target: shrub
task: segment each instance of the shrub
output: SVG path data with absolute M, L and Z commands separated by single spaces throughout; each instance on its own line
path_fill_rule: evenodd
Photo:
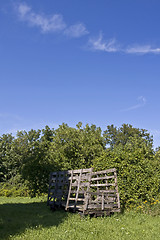
M 117 169 L 118 177 L 118 183 L 120 195 L 120 199 L 122 208 L 128 207 L 129 205 L 135 206 L 146 200 L 150 202 L 152 198 L 157 196 L 159 192 L 160 180 L 160 172 L 158 163 L 154 157 L 154 154 L 148 148 L 144 142 L 138 139 L 133 137 L 124 145 L 119 144 L 112 149 L 107 149 L 102 155 L 102 156 L 94 160 L 93 166 L 96 170 L 100 170 L 107 169 L 115 167 Z

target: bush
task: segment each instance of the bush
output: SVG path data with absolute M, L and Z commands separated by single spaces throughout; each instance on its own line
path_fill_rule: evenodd
M 141 205 L 137 206 L 136 211 L 139 212 L 151 215 L 152 216 L 156 216 L 160 215 L 160 201 L 157 197 L 157 199 L 152 198 L 150 202 L 149 203 L 146 199 Z
M 122 208 L 125 208 L 129 206 L 135 206 L 141 203 L 146 200 L 150 202 L 152 198 L 157 196 L 159 192 L 160 180 L 160 172 L 158 163 L 154 157 L 154 154 L 147 148 L 146 144 L 142 141 L 138 141 L 133 137 L 129 142 L 124 145 L 119 144 L 112 149 L 107 149 L 102 155 L 102 156 L 94 160 L 93 166 L 96 170 L 100 170 L 112 168 L 116 167 L 118 176 L 118 184 L 120 195 L 120 199 Z
M 18 196 L 22 197 L 26 197 L 30 196 L 30 193 L 27 187 L 25 186 L 9 186 L 9 184 L 7 183 L 3 184 L 1 184 L 0 189 L 0 196 L 11 197 L 18 197 Z

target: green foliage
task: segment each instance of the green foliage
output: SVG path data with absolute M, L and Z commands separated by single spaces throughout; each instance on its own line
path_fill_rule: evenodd
M 147 135 L 147 140 L 144 136 L 144 129 L 140 134 L 140 130 L 136 131 L 133 135 L 133 129 L 129 126 L 129 133 L 126 132 L 126 124 L 123 127 L 117 130 L 118 136 L 120 132 L 120 141 L 116 135 L 111 135 L 109 127 L 109 133 L 105 132 L 105 136 L 111 136 L 110 138 L 111 147 L 107 149 L 100 157 L 94 160 L 93 167 L 98 170 L 111 168 L 116 167 L 118 174 L 118 182 L 120 194 L 121 204 L 122 207 L 126 207 L 130 205 L 135 205 L 141 202 L 146 200 L 150 201 L 152 197 L 158 195 L 160 183 L 160 174 L 159 163 L 154 155 L 152 144 L 152 139 Z M 122 141 L 123 137 L 123 132 L 125 141 Z M 132 133 L 130 136 L 130 131 Z M 115 130 L 115 128 L 111 127 Z
M 109 144 L 111 148 L 113 148 L 118 145 L 120 144 L 124 146 L 128 141 L 130 137 L 136 137 L 143 140 L 146 144 L 146 145 L 150 145 L 151 148 L 153 144 L 153 139 L 147 131 L 148 130 L 143 129 L 135 128 L 131 125 L 127 124 L 123 124 L 122 127 L 118 128 L 113 125 L 107 126 L 107 130 L 106 131 L 105 130 L 103 135 L 105 139 L 107 144 Z
M 5 191 L 7 188 L 8 192 L 13 191 L 13 196 L 15 191 L 15 185 L 22 184 L 26 183 L 30 193 L 34 195 L 38 193 L 40 194 L 47 191 L 49 174 L 51 169 L 51 165 L 45 157 L 48 150 L 51 139 L 51 135 L 53 135 L 52 131 L 47 125 L 46 128 L 42 130 L 42 136 L 41 134 L 41 130 L 30 130 L 29 132 L 21 131 L 17 132 L 16 138 L 13 138 L 12 135 L 3 135 L 0 140 L 0 146 L 1 180 L 2 183 L 11 183 L 11 187 L 8 185 L 5 186 Z M 17 180 L 16 176 L 20 176 L 21 177 Z
M 16 169 L 16 165 L 15 160 L 16 159 L 12 160 L 13 150 L 12 146 L 13 140 L 14 139 L 12 135 L 13 134 L 3 134 L 1 138 L 0 136 L 0 182 L 7 180 L 14 175 L 15 175 Z
M 15 137 L 10 134 L 5 134 L 0 137 L 0 178 L 1 186 L 0 195 L 25 195 L 27 186 L 27 194 L 34 196 L 38 194 L 47 193 L 48 189 L 48 185 L 49 173 L 52 171 L 72 169 L 87 168 L 93 167 L 97 170 L 101 170 L 111 168 L 116 168 L 118 172 L 118 181 L 120 193 L 121 206 L 126 207 L 130 205 L 136 205 L 145 200 L 149 201 L 159 193 L 160 179 L 160 147 L 154 153 L 153 148 L 153 138 L 146 130 L 132 127 L 132 125 L 124 124 L 119 128 L 112 125 L 107 127 L 103 134 L 100 128 L 92 124 L 84 126 L 79 122 L 75 128 L 71 127 L 64 123 L 55 130 L 51 129 L 47 126 L 41 130 L 19 131 Z
M 25 196 L 25 197 L 30 195 L 29 188 L 28 190 L 27 184 L 21 177 L 21 176 L 17 174 L 16 176 L 10 179 L 6 182 L 4 182 L 0 183 L 0 196 L 10 197 Z
M 157 197 L 157 199 L 152 198 L 150 202 L 147 201 L 147 200 L 143 202 L 142 203 L 141 205 L 137 206 L 136 211 L 142 213 L 148 214 L 152 216 L 160 216 L 160 201 Z
M 32 130 L 27 133 L 26 132 L 22 132 L 20 133 L 21 137 L 21 142 L 24 143 L 25 141 L 25 151 L 21 152 L 22 159 L 21 174 L 22 178 L 27 181 L 27 185 L 30 191 L 31 195 L 35 196 L 37 194 L 41 194 L 48 191 L 48 184 L 49 174 L 52 168 L 52 163 L 51 165 L 46 157 L 50 144 L 52 135 L 53 135 L 53 132 L 47 125 L 46 128 L 42 130 L 42 135 L 41 137 L 41 132 L 39 129 L 38 131 Z
M 105 148 L 105 143 L 104 139 L 101 134 L 101 129 L 96 127 L 97 126 L 93 125 L 89 126 L 88 124 L 84 127 L 82 129 L 82 124 L 78 123 L 76 128 L 69 127 L 67 124 L 63 124 L 59 126 L 59 128 L 55 130 L 55 134 L 54 136 L 47 156 L 50 161 L 55 163 L 55 169 L 68 169 L 87 168 L 91 166 L 94 158 L 100 156 L 104 150 Z

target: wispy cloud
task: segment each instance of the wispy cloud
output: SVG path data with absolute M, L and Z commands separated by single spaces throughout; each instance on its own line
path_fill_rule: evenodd
M 21 20 L 24 21 L 28 22 L 31 26 L 36 26 L 40 28 L 43 33 L 48 32 L 56 32 L 65 29 L 66 25 L 64 21 L 63 20 L 63 16 L 59 14 L 55 14 L 51 16 L 46 16 L 42 14 L 38 14 L 33 11 L 26 3 L 20 3 L 16 8 L 16 9 Z
M 84 35 L 88 34 L 88 31 L 83 23 L 73 24 L 75 25 L 67 26 L 67 25 L 63 19 L 63 16 L 60 14 L 54 14 L 50 16 L 48 16 L 44 14 L 39 14 L 34 12 L 30 6 L 29 6 L 25 3 L 21 3 L 17 5 L 16 6 L 15 8 L 20 20 L 23 21 L 27 22 L 30 26 L 35 27 L 39 27 L 42 33 L 53 32 L 59 32 L 72 38 L 78 38 Z
M 146 98 L 142 96 L 138 97 L 137 101 L 138 99 L 138 103 L 128 108 L 120 110 L 122 112 L 130 111 L 136 109 L 140 108 L 145 106 L 146 102 Z
M 62 14 L 53 14 L 49 16 L 43 13 L 37 13 L 33 11 L 32 7 L 31 7 L 24 2 L 19 3 L 15 5 L 16 12 L 20 20 L 25 22 L 29 24 L 29 26 L 36 27 L 40 29 L 42 33 L 50 33 L 48 32 L 60 33 L 68 37 L 73 38 L 79 38 L 85 35 L 89 34 L 89 32 L 86 27 L 83 23 L 71 24 L 73 25 L 68 26 L 64 20 Z M 160 48 L 158 47 L 152 47 L 150 44 L 146 45 L 135 45 L 135 44 L 122 47 L 122 44 L 119 44 L 117 40 L 114 38 L 104 40 L 102 33 L 100 31 L 100 34 L 96 37 L 90 37 L 88 41 L 87 48 L 88 49 L 92 51 L 99 51 L 109 53 L 113 53 L 118 52 L 116 53 L 131 54 L 143 55 L 148 54 L 160 54 Z
M 150 45 L 137 45 L 125 47 L 123 47 L 119 44 L 115 38 L 113 39 L 105 40 L 104 41 L 103 36 L 101 32 L 97 38 L 90 38 L 88 42 L 88 49 L 91 50 L 109 52 L 119 52 L 127 54 L 140 54 L 142 55 L 151 53 L 154 54 L 160 54 L 160 48 L 154 48 Z
M 102 33 L 100 33 L 98 37 L 99 38 L 90 38 L 88 44 L 89 48 L 92 50 L 98 50 L 108 52 L 116 52 L 120 50 L 116 43 L 116 40 L 114 39 L 112 39 L 105 41 L 103 39 Z
M 126 53 L 133 54 L 147 54 L 149 53 L 160 54 L 160 48 L 153 48 L 149 45 L 143 45 L 145 46 L 140 46 L 128 47 L 125 51 Z
M 80 37 L 89 33 L 85 26 L 83 25 L 85 24 L 79 23 L 78 24 L 72 25 L 65 30 L 64 33 L 66 35 L 70 37 L 74 37 L 76 38 Z
M 19 4 L 21 5 L 16 6 L 17 10 L 19 14 L 19 15 L 22 19 L 25 18 L 27 14 L 31 12 L 31 8 L 27 5 L 24 3 Z

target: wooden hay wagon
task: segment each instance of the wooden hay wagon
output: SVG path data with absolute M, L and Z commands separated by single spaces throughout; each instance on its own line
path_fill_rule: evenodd
M 49 185 L 48 198 L 47 204 L 52 208 L 50 209 L 55 209 L 58 207 L 62 207 L 66 210 L 72 210 L 73 212 L 77 211 L 84 215 L 90 214 L 91 215 L 100 216 L 105 215 L 109 215 L 113 212 L 120 212 L 120 203 L 118 189 L 116 168 L 100 171 L 94 172 L 92 168 L 87 169 L 83 169 L 63 171 L 53 172 L 50 175 Z

